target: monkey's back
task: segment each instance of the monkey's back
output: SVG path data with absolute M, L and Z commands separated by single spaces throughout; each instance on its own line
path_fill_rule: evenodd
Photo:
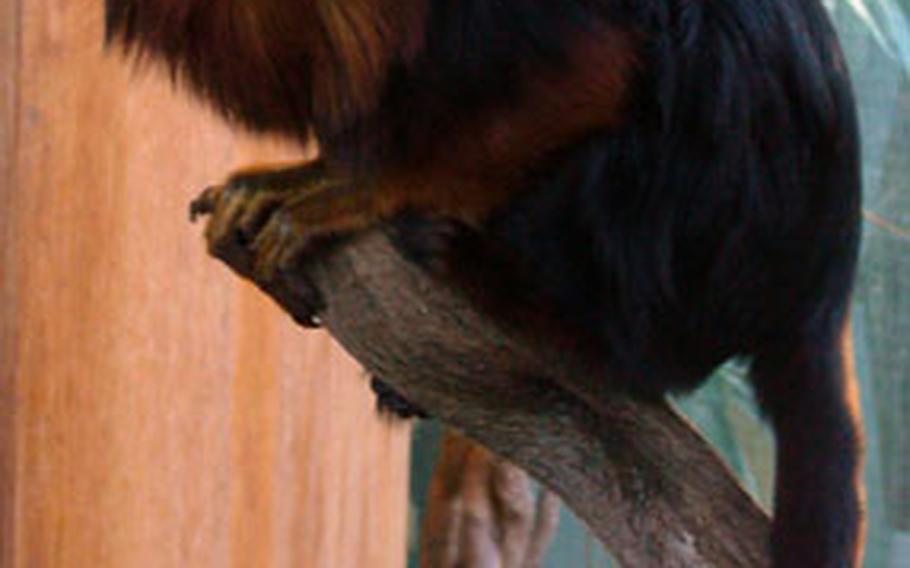
M 647 33 L 639 74 L 630 95 L 629 118 L 621 127 L 596 132 L 561 153 L 538 183 L 492 223 L 492 231 L 521 254 L 528 278 L 544 297 L 554 298 L 566 318 L 597 339 L 603 362 L 645 392 L 686 389 L 698 384 L 714 366 L 733 356 L 753 356 L 804 333 L 829 333 L 840 321 L 850 293 L 859 233 L 860 180 L 857 127 L 850 84 L 837 41 L 821 6 L 814 2 L 724 0 L 680 3 L 675 15 Z

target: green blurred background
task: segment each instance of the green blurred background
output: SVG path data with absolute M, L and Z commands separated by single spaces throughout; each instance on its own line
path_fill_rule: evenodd
M 910 0 L 831 0 L 824 3 L 833 17 L 848 59 L 858 98 L 863 138 L 865 209 L 864 243 L 854 305 L 853 329 L 867 438 L 867 470 L 869 525 L 865 566 L 869 568 L 910 568 L 910 353 L 910 180 Z M 748 489 L 765 505 L 770 503 L 773 466 L 773 444 L 770 434 L 758 418 L 749 385 L 744 381 L 744 370 L 731 364 L 725 367 L 697 394 L 677 401 L 680 408 L 696 422 L 707 437 L 721 451 Z M 610 566 L 610 562 L 594 538 L 564 507 L 559 532 L 549 553 L 547 568 Z M 410 564 L 416 566 L 416 533 L 441 429 L 437 423 L 423 422 L 414 430 L 411 503 L 413 525 Z

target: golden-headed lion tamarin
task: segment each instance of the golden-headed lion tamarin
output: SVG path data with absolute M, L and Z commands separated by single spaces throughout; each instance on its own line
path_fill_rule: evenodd
M 398 225 L 401 249 L 430 270 L 444 270 L 453 281 L 481 283 L 484 308 L 497 318 L 542 309 L 554 315 L 552 328 L 538 333 L 571 334 L 587 347 L 604 378 L 648 397 L 694 388 L 727 358 L 748 359 L 757 396 L 776 432 L 778 460 L 772 548 L 775 567 L 843 567 L 857 564 L 862 518 L 859 482 L 861 435 L 839 349 L 857 253 L 860 189 L 857 130 L 849 78 L 831 26 L 818 0 L 220 0 L 106 0 L 108 38 L 135 53 L 167 62 L 176 76 L 233 120 L 252 129 L 319 141 L 321 161 L 294 170 L 237 175 L 229 184 L 295 190 L 289 221 L 312 237 L 349 232 L 385 219 Z M 240 223 L 245 238 L 258 239 L 268 202 Z

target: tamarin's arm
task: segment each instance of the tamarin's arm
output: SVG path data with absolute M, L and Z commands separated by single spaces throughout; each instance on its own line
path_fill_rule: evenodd
M 245 167 L 232 172 L 225 185 L 237 187 L 244 187 L 254 190 L 289 191 L 306 187 L 327 177 L 326 164 L 320 159 L 303 162 L 292 162 L 281 164 L 258 164 Z

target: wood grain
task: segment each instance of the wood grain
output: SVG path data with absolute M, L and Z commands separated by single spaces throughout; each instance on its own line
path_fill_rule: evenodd
M 5 244 L 11 242 L 16 230 L 15 218 L 14 165 L 13 152 L 16 136 L 16 79 L 18 75 L 18 36 L 15 25 L 18 20 L 18 4 L 11 0 L 0 0 L 0 566 L 11 566 L 14 535 L 14 505 L 15 439 L 15 393 L 13 375 L 15 366 L 16 296 L 14 262 L 14 251 Z
M 246 162 L 296 157 L 300 152 L 276 143 L 242 138 L 156 75 L 130 73 L 126 61 L 101 53 L 102 2 L 83 0 L 4 1 L 0 6 L 0 139 L 2 272 L 0 281 L 0 558 L 4 567 L 284 566 L 402 566 L 405 558 L 407 430 L 390 428 L 373 417 L 371 396 L 359 368 L 322 334 L 302 332 L 267 299 L 206 256 L 199 229 L 186 222 L 186 203 L 202 187 Z

